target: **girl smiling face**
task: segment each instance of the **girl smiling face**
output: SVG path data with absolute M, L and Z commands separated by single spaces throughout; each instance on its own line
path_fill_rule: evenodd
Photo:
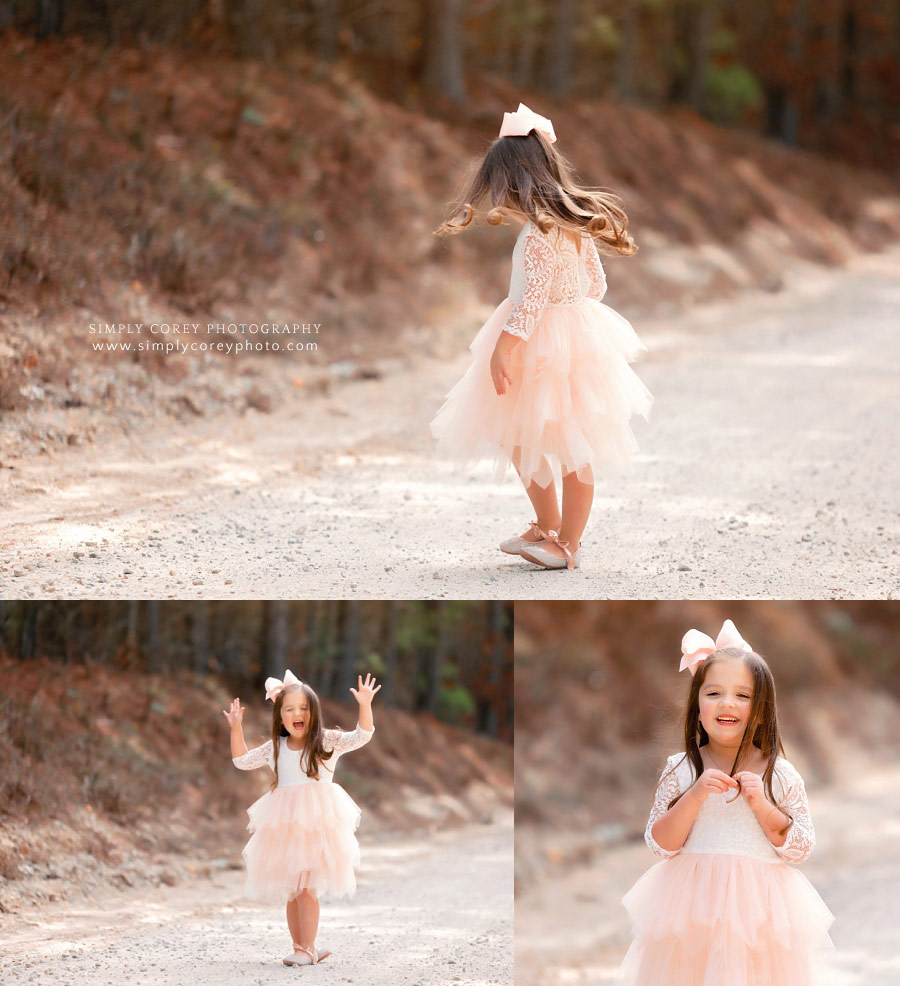
M 769 800 L 776 803 L 771 781 L 778 755 L 784 753 L 778 727 L 774 679 L 766 661 L 757 653 L 729 647 L 717 650 L 700 663 L 691 681 L 689 694 L 684 707 L 684 751 L 697 777 L 710 767 L 729 772 L 748 770 L 763 776 Z M 669 804 L 669 808 L 680 798 L 680 794 Z
M 700 721 L 713 745 L 735 749 L 739 746 L 750 719 L 753 695 L 753 678 L 745 662 L 739 659 L 717 660 L 707 675 L 698 695 Z

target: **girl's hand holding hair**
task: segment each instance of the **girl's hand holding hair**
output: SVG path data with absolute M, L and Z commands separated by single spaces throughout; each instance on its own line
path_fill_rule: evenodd
M 669 852 L 678 851 L 684 846 L 702 804 L 710 794 L 726 792 L 737 787 L 737 783 L 726 773 L 713 767 L 704 771 L 678 801 L 654 822 L 651 832 L 654 841 L 663 849 Z
M 707 768 L 700 776 L 686 793 L 699 803 L 704 802 L 709 795 L 715 793 L 726 793 L 737 786 L 736 780 L 721 770 L 714 768 Z
M 741 771 L 735 774 L 735 779 L 739 781 L 741 786 L 741 795 L 754 812 L 765 803 L 766 799 L 762 777 L 751 771 Z
M 790 819 L 776 806 L 769 801 L 766 796 L 762 777 L 750 771 L 743 771 L 736 774 L 735 778 L 741 782 L 741 794 L 753 812 L 769 841 L 776 847 L 782 846 L 786 839 Z
M 370 731 L 375 727 L 371 708 L 375 694 L 382 688 L 380 684 L 376 686 L 376 679 L 367 673 L 365 681 L 359 675 L 357 688 L 350 687 L 350 690 L 359 704 L 359 727 L 366 731 Z

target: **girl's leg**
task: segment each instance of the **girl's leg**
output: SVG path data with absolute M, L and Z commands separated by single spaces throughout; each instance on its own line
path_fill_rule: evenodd
M 555 486 L 552 482 L 547 488 L 543 488 L 533 481 L 524 488 L 534 508 L 538 525 L 542 531 L 558 530 L 561 522 L 559 508 Z M 539 536 L 531 534 L 531 529 L 521 536 L 527 540 L 540 540 Z
M 563 476 L 563 500 L 562 519 L 559 531 L 560 539 L 568 541 L 569 551 L 574 554 L 577 550 L 591 511 L 594 493 L 593 476 L 588 472 L 588 482 L 581 482 L 574 471 Z M 557 557 L 564 558 L 566 553 L 555 544 L 549 543 L 544 547 Z
M 301 920 L 299 906 L 299 898 L 296 897 L 288 900 L 286 908 L 286 914 L 288 926 L 290 931 L 292 944 L 302 944 Z
M 560 538 L 569 542 L 572 553 L 577 549 L 587 524 L 591 510 L 594 494 L 593 474 L 588 469 L 586 482 L 581 482 L 574 471 L 563 476 L 563 504 L 562 521 L 560 529 Z
M 300 937 L 295 940 L 303 947 L 314 948 L 315 944 L 319 921 L 320 907 L 318 899 L 315 893 L 308 890 L 303 890 L 296 899 L 300 918 Z
M 561 522 L 560 510 L 554 481 L 552 479 L 546 488 L 542 487 L 533 481 L 527 484 L 523 483 L 525 491 L 534 509 L 538 525 L 543 531 L 558 530 Z M 520 450 L 516 447 L 512 460 L 514 466 L 519 472 Z M 521 536 L 527 540 L 540 540 L 538 536 L 532 534 L 530 529 Z M 543 464 L 543 470 L 549 472 L 549 463 L 544 459 Z

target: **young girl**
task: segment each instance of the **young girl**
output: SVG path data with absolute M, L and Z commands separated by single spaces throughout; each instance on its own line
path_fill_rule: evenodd
M 493 208 L 486 214 L 489 224 L 500 224 L 505 214 L 524 224 L 514 247 L 509 294 L 474 337 L 472 365 L 449 394 L 430 426 L 441 451 L 467 463 L 493 454 L 498 480 L 512 461 L 537 515 L 527 531 L 502 543 L 499 549 L 546 568 L 574 568 L 580 564 L 580 540 L 592 507 L 595 474 L 628 470 L 637 446 L 628 421 L 635 412 L 647 415 L 653 398 L 629 365 L 644 348 L 630 324 L 602 301 L 607 285 L 595 242 L 599 240 L 606 250 L 627 256 L 637 251 L 616 196 L 577 185 L 570 164 L 553 145 L 557 140 L 551 123 L 521 103 L 516 113 L 506 113 L 499 137 L 492 143 L 454 213 L 436 232 L 458 232 L 471 224 L 479 202 L 488 194 Z M 562 511 L 557 497 L 556 480 L 562 476 Z
M 693 629 L 684 636 L 682 668 L 689 668 L 693 676 L 684 719 L 685 752 L 670 757 L 658 785 L 645 836 L 651 851 L 664 859 L 641 877 L 623 900 L 636 935 L 620 970 L 618 982 L 644 986 L 811 986 L 820 950 L 832 947 L 827 931 L 833 916 L 807 879 L 789 864 L 805 861 L 814 847 L 814 834 L 802 777 L 783 756 L 776 714 L 774 681 L 766 662 L 744 642 L 731 621 L 726 621 L 716 641 Z
M 242 731 L 243 708 L 237 698 L 224 713 L 231 728 L 231 750 L 235 766 L 246 771 L 268 766 L 275 772 L 271 789 L 248 809 L 251 837 L 242 852 L 247 866 L 245 893 L 250 897 L 287 903 L 286 912 L 294 953 L 283 959 L 284 965 L 314 965 L 332 953 L 316 949 L 320 895 L 353 896 L 356 886 L 354 869 L 359 866 L 360 852 L 355 833 L 360 820 L 360 810 L 344 789 L 332 781 L 338 757 L 367 743 L 375 732 L 371 704 L 379 686 L 369 674 L 350 690 L 360 705 L 357 729 L 350 732 L 322 728 L 320 703 L 316 693 L 287 670 L 283 682 L 274 677 L 266 679 L 266 699 L 273 700 L 272 739 L 248 752 Z

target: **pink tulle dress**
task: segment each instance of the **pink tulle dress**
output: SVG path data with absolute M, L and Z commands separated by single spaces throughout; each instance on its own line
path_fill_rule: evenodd
M 834 917 L 806 877 L 790 864 L 804 861 L 813 850 L 815 839 L 802 777 L 788 761 L 779 757 L 773 782 L 773 793 L 795 820 L 782 847 L 773 846 L 742 796 L 711 793 L 703 803 L 682 849 L 668 852 L 655 842 L 650 829 L 676 795 L 694 782 L 694 768 L 682 753 L 668 758 L 647 827 L 645 839 L 653 852 L 664 859 L 642 876 L 623 899 L 635 936 L 619 971 L 617 983 L 644 986 L 813 986 L 823 955 L 833 947 L 827 931 Z
M 360 864 L 360 851 L 355 833 L 360 821 L 360 809 L 342 787 L 333 781 L 334 768 L 340 756 L 367 743 L 375 733 L 357 727 L 354 731 L 324 730 L 324 746 L 334 751 L 333 757 L 319 765 L 319 779 L 307 777 L 301 763 L 302 753 L 287 748 L 287 737 L 281 736 L 278 760 L 278 786 L 253 803 L 248 810 L 250 838 L 243 850 L 246 867 L 245 895 L 251 898 L 283 903 L 304 890 L 314 891 L 318 896 L 353 896 L 356 888 L 355 870 Z M 267 766 L 274 769 L 273 744 L 271 740 L 232 761 L 239 769 L 249 770 Z
M 520 476 L 526 485 L 533 481 L 542 487 L 572 471 L 582 482 L 592 481 L 592 477 L 629 471 L 637 445 L 629 423 L 633 414 L 648 415 L 653 397 L 629 365 L 644 348 L 629 322 L 601 301 L 606 291 L 606 277 L 593 238 L 583 232 L 580 245 L 556 226 L 546 233 L 527 220 L 515 243 L 509 294 L 480 329 L 470 347 L 473 357 L 469 369 L 449 393 L 430 426 L 441 454 L 464 465 L 492 457 L 498 480 L 518 456 Z M 490 373 L 490 360 L 497 341 L 504 330 L 526 341 L 513 349 L 511 360 L 512 385 L 503 396 L 496 395 Z

